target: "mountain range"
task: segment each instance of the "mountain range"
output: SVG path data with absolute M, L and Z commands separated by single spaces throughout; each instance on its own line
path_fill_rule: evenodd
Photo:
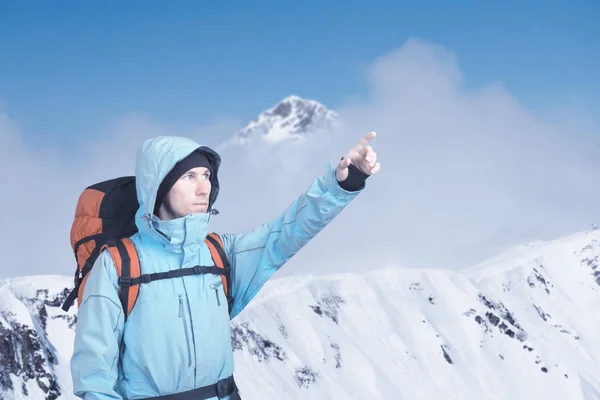
M 360 274 L 342 274 L 271 279 L 245 311 L 231 322 L 237 381 L 244 400 L 262 399 L 596 399 L 600 400 L 600 314 L 594 312 L 600 303 L 600 230 L 594 229 L 551 240 L 527 243 L 465 270 L 393 268 L 374 270 Z M 0 399 L 73 399 L 69 365 L 76 325 L 76 307 L 65 313 L 60 307 L 73 285 L 71 276 L 46 275 L 20 277 L 0 281 Z M 241 142 L 257 139 L 273 142 L 299 138 L 335 123 L 337 116 L 319 103 L 292 96 L 261 114 L 236 136 Z

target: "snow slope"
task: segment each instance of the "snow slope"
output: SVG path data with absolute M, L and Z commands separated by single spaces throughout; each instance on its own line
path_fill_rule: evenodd
M 71 388 L 69 362 L 73 347 L 76 308 L 72 308 L 68 314 L 60 308 L 72 285 L 72 278 L 60 276 L 19 277 L 0 282 L 0 399 L 63 399 L 65 393 Z
M 238 377 L 249 399 L 284 397 L 288 399 L 489 399 L 600 399 L 600 320 L 594 306 L 600 304 L 599 262 L 600 252 L 600 231 L 592 231 L 549 242 L 529 245 L 461 273 L 442 270 L 390 270 L 309 280 L 289 279 L 271 282 L 261 296 L 234 324 L 234 339 L 245 346 L 237 358 Z
M 367 271 L 363 274 L 343 274 L 325 277 L 299 277 L 271 280 L 246 310 L 232 322 L 232 339 L 235 351 L 236 375 L 244 400 L 289 399 L 600 399 L 600 316 L 594 310 L 600 302 L 600 230 L 576 233 L 556 240 L 525 245 L 464 271 L 393 269 Z M 73 316 L 62 313 L 56 301 L 65 295 L 72 279 L 59 277 L 29 277 L 0 283 L 0 362 L 0 395 L 7 399 L 40 398 L 73 398 L 67 363 L 72 350 Z M 45 395 L 43 387 L 52 387 L 57 397 Z

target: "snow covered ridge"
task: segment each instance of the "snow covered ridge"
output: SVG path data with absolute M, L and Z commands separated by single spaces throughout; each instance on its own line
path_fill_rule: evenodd
M 600 299 L 600 230 L 579 233 L 555 240 L 524 245 L 465 271 L 393 269 L 367 271 L 363 274 L 342 274 L 325 277 L 297 277 L 272 280 L 246 310 L 232 322 L 232 338 L 236 361 L 236 376 L 244 399 L 492 399 L 600 399 L 600 315 L 596 312 Z M 0 283 L 0 399 L 72 399 L 69 366 L 75 323 L 74 314 L 61 312 L 60 304 L 71 286 L 71 277 L 44 276 L 15 279 Z
M 333 127 L 339 118 L 336 113 L 329 110 L 317 101 L 305 99 L 293 95 L 287 97 L 271 108 L 261 113 L 245 127 L 235 134 L 236 141 L 243 144 L 254 140 L 261 139 L 271 143 L 280 142 L 286 140 L 297 140 L 309 134 Z

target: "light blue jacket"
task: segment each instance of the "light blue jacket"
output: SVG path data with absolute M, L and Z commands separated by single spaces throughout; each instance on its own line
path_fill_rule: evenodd
M 181 392 L 214 383 L 233 374 L 234 366 L 230 335 L 230 318 L 220 276 L 208 274 L 161 280 L 141 285 L 138 299 L 126 322 L 118 295 L 116 271 L 109 252 L 103 250 L 89 274 L 78 315 L 71 366 L 74 394 L 87 400 L 136 399 Z M 260 226 L 248 233 L 221 235 L 232 269 L 232 293 L 235 300 L 231 318 L 240 313 L 272 275 L 335 217 L 360 191 L 348 192 L 336 182 L 334 164 L 327 164 L 324 176 L 319 177 L 277 218 Z M 175 164 L 201 146 L 186 138 L 162 137 L 144 142 L 138 153 L 136 164 L 136 184 L 140 207 L 135 217 L 139 232 L 131 237 L 139 254 L 142 273 L 160 272 L 199 265 L 214 265 L 204 241 L 209 229 L 210 213 L 190 216 L 163 222 L 153 215 L 156 192 L 163 179 Z M 218 177 L 220 156 L 203 146 L 213 161 L 213 183 L 211 201 L 213 206 L 219 190 Z

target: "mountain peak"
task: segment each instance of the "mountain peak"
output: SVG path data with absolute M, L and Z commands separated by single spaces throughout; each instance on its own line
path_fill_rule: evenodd
M 236 138 L 243 143 L 257 139 L 261 139 L 270 142 L 280 142 L 286 140 L 297 140 L 318 131 L 331 128 L 334 125 L 338 118 L 336 113 L 327 109 L 324 105 L 314 100 L 302 98 L 296 95 L 289 95 L 269 109 L 261 113 L 245 127 L 236 134 Z

